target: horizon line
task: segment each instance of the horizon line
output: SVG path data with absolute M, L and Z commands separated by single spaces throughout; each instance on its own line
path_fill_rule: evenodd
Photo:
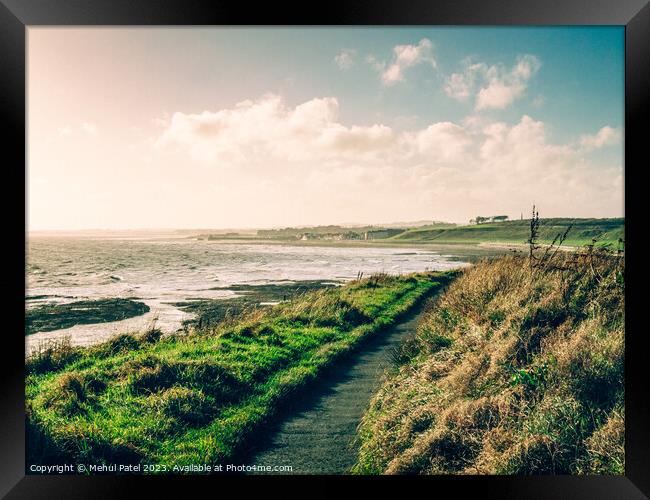
M 30 229 L 26 228 L 26 233 L 43 233 L 52 232 L 61 233 L 66 232 L 70 233 L 95 231 L 100 232 L 122 231 L 129 232 L 134 232 L 173 231 L 177 232 L 186 231 L 208 231 L 213 230 L 217 231 L 254 230 L 269 230 L 295 228 L 293 229 L 324 227 L 328 226 L 349 227 L 380 227 L 390 225 L 422 223 L 421 225 L 432 224 L 451 224 L 459 226 L 470 225 L 475 225 L 468 222 L 454 222 L 431 219 L 430 221 L 422 219 L 413 221 L 379 222 L 366 223 L 354 222 L 339 222 L 319 224 L 299 224 L 291 225 L 224 227 L 156 227 L 120 228 L 95 227 L 87 228 L 62 228 Z M 540 217 L 540 220 L 560 219 L 579 220 L 597 219 L 595 220 L 625 219 L 624 215 L 620 216 L 608 217 L 574 217 L 568 216 L 546 217 Z M 529 216 L 522 218 L 511 218 L 504 222 L 515 222 L 523 220 L 529 220 Z

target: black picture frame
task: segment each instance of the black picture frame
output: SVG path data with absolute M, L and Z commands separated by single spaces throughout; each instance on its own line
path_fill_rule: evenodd
M 132 494 L 134 486 L 144 486 L 150 494 L 153 488 L 161 488 L 168 494 L 185 490 L 189 484 L 210 487 L 216 481 L 274 489 L 281 477 L 124 477 L 25 476 L 24 345 L 21 331 L 24 327 L 24 250 L 26 197 L 25 184 L 26 139 L 25 132 L 26 30 L 29 26 L 46 25 L 410 25 L 625 25 L 625 58 L 625 188 L 627 285 L 626 303 L 626 476 L 464 477 L 381 478 L 331 477 L 316 489 L 305 483 L 318 478 L 295 479 L 303 495 L 320 496 L 329 488 L 346 489 L 361 481 L 364 487 L 394 488 L 405 493 L 419 481 L 432 494 L 451 488 L 455 495 L 470 494 L 490 498 L 646 498 L 650 493 L 650 411 L 645 364 L 646 351 L 642 347 L 642 307 L 644 278 L 640 245 L 643 232 L 643 183 L 639 182 L 647 162 L 646 128 L 650 90 L 650 3 L 644 0 L 484 0 L 480 2 L 469 0 L 372 0 L 331 1 L 317 5 L 237 2 L 212 0 L 0 0 L 0 111 L 4 139 L 5 192 L 14 196 L 5 209 L 6 241 L 12 242 L 5 276 L 9 293 L 4 303 L 7 319 L 0 379 L 2 414 L 0 426 L 0 493 L 8 498 L 98 498 Z M 289 494 L 293 489 L 282 488 L 280 494 Z

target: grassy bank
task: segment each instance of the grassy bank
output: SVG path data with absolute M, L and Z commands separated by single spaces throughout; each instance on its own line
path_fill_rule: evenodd
M 533 269 L 525 258 L 510 256 L 477 265 L 464 271 L 426 314 L 415 336 L 403 345 L 396 356 L 398 365 L 375 397 L 360 426 L 361 448 L 356 473 L 490 474 L 624 474 L 624 269 L 622 259 L 615 257 L 560 255 Z
M 117 321 L 141 315 L 149 312 L 150 308 L 142 302 L 129 299 L 117 298 L 108 298 L 110 299 L 86 300 L 60 304 L 47 304 L 27 309 L 25 313 L 25 335 L 41 331 L 49 331 L 71 327 L 78 324 L 90 324 Z
M 402 277 L 376 276 L 340 287 L 315 291 L 269 309 L 259 309 L 225 321 L 210 329 L 198 330 L 184 336 L 161 337 L 155 330 L 139 336 L 123 335 L 103 344 L 85 349 L 64 346 L 42 352 L 27 361 L 26 397 L 28 424 L 28 463 L 48 463 L 71 459 L 83 463 L 141 463 L 175 465 L 221 462 L 241 452 L 260 425 L 271 417 L 285 399 L 317 377 L 320 371 L 341 355 L 353 349 L 365 338 L 392 324 L 419 300 L 449 279 L 449 274 L 429 273 Z
M 216 287 L 212 290 L 229 291 L 236 293 L 233 297 L 217 299 L 201 299 L 179 302 L 172 304 L 180 309 L 194 314 L 194 318 L 184 322 L 185 327 L 209 328 L 229 317 L 240 315 L 250 308 L 271 307 L 276 303 L 296 298 L 307 292 L 339 285 L 338 282 L 318 280 L 303 280 L 294 282 L 259 284 L 237 284 L 225 287 Z
M 511 221 L 445 228 L 413 228 L 391 238 L 391 240 L 422 242 L 459 244 L 466 243 L 525 243 L 529 236 L 529 220 Z M 568 238 L 564 243 L 565 246 L 581 246 L 592 243 L 593 238 L 598 246 L 610 245 L 615 248 L 619 238 L 624 238 L 624 219 L 620 218 L 604 219 L 583 219 L 552 218 L 541 219 L 539 239 L 540 243 L 550 244 L 558 233 L 563 233 L 568 226 L 573 225 Z
M 280 230 L 259 231 L 256 235 L 226 237 L 222 235 L 198 235 L 197 239 L 205 239 L 226 241 L 232 238 L 265 243 L 278 242 L 285 243 L 290 242 L 297 245 L 310 244 L 341 246 L 374 245 L 430 245 L 434 244 L 447 245 L 478 245 L 483 243 L 500 244 L 525 244 L 529 236 L 529 227 L 530 221 L 526 219 L 468 225 L 460 225 L 448 223 L 436 223 L 413 226 L 380 226 L 364 227 L 323 226 L 312 228 L 288 228 Z M 539 244 L 550 244 L 558 233 L 563 233 L 569 225 L 573 226 L 563 246 L 577 247 L 591 244 L 596 239 L 596 246 L 608 246 L 616 248 L 619 238 L 624 238 L 624 218 L 540 218 Z

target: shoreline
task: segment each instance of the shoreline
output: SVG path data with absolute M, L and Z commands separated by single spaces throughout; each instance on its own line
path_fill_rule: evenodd
M 254 300 L 254 295 L 272 282 L 245 286 L 251 290 L 224 297 L 197 297 L 190 300 L 173 300 L 167 297 L 142 299 L 151 308 L 150 312 L 127 319 L 97 323 L 78 324 L 54 330 L 35 332 L 25 336 L 25 355 L 28 356 L 38 348 L 39 344 L 69 338 L 73 345 L 84 346 L 94 345 L 121 333 L 141 331 L 154 324 L 166 334 L 173 334 L 181 330 L 186 323 L 199 318 L 196 312 L 213 311 L 227 307 L 233 298 L 237 301 L 247 297 Z M 205 240 L 194 238 L 171 238 L 170 241 L 205 242 L 220 245 L 246 245 L 306 248 L 335 248 L 364 249 L 377 248 L 419 252 L 424 251 L 444 257 L 449 261 L 450 269 L 456 269 L 474 264 L 484 258 L 502 255 L 518 250 L 528 249 L 526 243 L 493 242 L 467 243 L 447 243 L 388 240 L 359 241 L 299 240 L 270 240 L 255 238 Z M 259 305 L 276 301 L 277 297 L 266 296 L 260 297 Z M 238 284 L 231 284 L 223 288 L 223 291 L 242 286 Z M 563 251 L 573 251 L 578 247 L 559 247 Z M 335 278 L 319 280 L 342 282 L 348 281 Z M 290 280 L 297 284 L 311 280 Z M 429 270 L 436 270 L 434 264 Z M 214 302 L 226 300 L 222 303 Z
M 196 241 L 219 244 L 234 245 L 265 245 L 295 247 L 350 248 L 367 248 L 404 249 L 425 250 L 455 259 L 469 256 L 473 254 L 480 257 L 490 252 L 494 255 L 504 254 L 503 250 L 507 248 L 508 243 L 500 243 L 490 247 L 488 242 L 484 243 L 480 242 L 472 243 L 440 242 L 434 241 L 430 242 L 409 240 L 394 240 L 390 239 L 366 241 L 362 240 L 278 240 L 256 239 L 215 239 L 211 240 L 192 238 Z
M 517 249 L 527 249 L 530 245 L 527 243 L 516 243 L 494 242 L 481 242 L 478 246 L 493 248 L 501 248 L 510 250 Z M 578 246 L 573 246 L 564 245 L 557 247 L 560 251 L 571 252 L 579 250 L 582 247 Z M 538 243 L 537 245 L 540 249 L 544 249 L 552 245 L 545 243 Z
M 247 239 L 236 239 L 232 238 L 220 239 L 209 239 L 191 238 L 198 241 L 221 244 L 228 244 L 273 245 L 303 247 L 322 247 L 371 248 L 376 247 L 402 249 L 404 247 L 422 250 L 430 250 L 439 251 L 452 249 L 466 251 L 487 250 L 508 250 L 528 248 L 529 244 L 525 243 L 501 241 L 451 242 L 432 240 L 397 240 L 391 239 L 367 240 L 280 240 L 253 238 Z M 558 248 L 563 251 L 578 251 L 583 246 L 563 245 Z M 536 243 L 542 249 L 552 245 L 549 243 Z

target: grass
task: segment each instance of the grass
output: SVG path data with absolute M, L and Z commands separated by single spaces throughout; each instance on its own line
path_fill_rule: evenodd
M 163 337 L 154 331 L 141 335 L 124 334 L 100 345 L 84 349 L 61 345 L 43 349 L 27 361 L 26 400 L 27 409 L 28 463 L 41 464 L 72 460 L 84 463 L 138 463 L 182 465 L 217 462 L 230 459 L 245 451 L 256 430 L 271 418 L 286 400 L 317 377 L 324 368 L 359 345 L 363 340 L 392 324 L 424 297 L 450 278 L 450 273 L 427 273 L 401 277 L 378 275 L 340 287 L 313 291 L 271 308 L 252 310 L 207 329 L 197 329 L 188 334 Z
M 237 316 L 253 308 L 265 307 L 261 303 L 274 303 L 298 297 L 306 292 L 334 286 L 338 286 L 335 282 L 318 280 L 304 280 L 294 282 L 272 283 L 255 285 L 247 284 L 232 285 L 227 287 L 215 287 L 214 290 L 231 291 L 237 293 L 234 297 L 215 299 L 200 299 L 175 303 L 173 305 L 184 311 L 193 313 L 195 318 L 183 321 L 186 327 L 208 328 L 217 324 L 227 318 Z
M 529 235 L 529 220 L 505 221 L 504 222 L 446 228 L 415 228 L 404 232 L 390 239 L 400 241 L 440 243 L 514 243 L 525 244 Z M 550 219 L 541 219 L 539 242 L 549 244 L 558 233 L 562 233 L 568 225 L 573 224 L 569 237 L 564 243 L 565 246 L 582 246 L 591 243 L 595 237 L 598 246 L 610 245 L 615 248 L 619 238 L 624 238 L 624 218 L 600 219 L 580 219 L 552 218 Z
M 396 365 L 373 400 L 359 427 L 360 451 L 355 473 L 368 474 L 624 474 L 624 267 L 623 258 L 591 253 L 576 255 L 558 253 L 548 265 L 532 267 L 526 257 L 510 256 L 483 262 L 465 270 L 425 314 L 416 335 L 409 339 L 394 358 Z
M 506 244 L 525 244 L 529 236 L 529 219 L 469 225 L 459 225 L 448 223 L 439 223 L 425 224 L 415 227 L 396 228 L 391 224 L 391 231 L 398 230 L 398 234 L 390 235 L 389 233 L 362 241 L 364 232 L 382 230 L 380 226 L 357 227 L 325 226 L 313 228 L 288 228 L 277 230 L 262 230 L 256 235 L 245 238 L 263 241 L 273 240 L 299 242 L 298 237 L 305 233 L 310 233 L 316 237 L 328 235 L 344 235 L 343 240 L 329 241 L 329 243 L 338 245 L 347 244 L 443 244 L 476 245 L 481 243 Z M 624 239 L 624 218 L 548 218 L 541 221 L 539 244 L 550 244 L 558 233 L 563 233 L 567 226 L 573 225 L 568 237 L 563 246 L 579 247 L 590 244 L 596 239 L 596 246 L 609 246 L 615 249 L 620 238 Z M 328 243 L 327 239 L 318 239 L 319 245 Z M 350 239 L 345 235 L 356 233 L 356 238 Z M 218 235 L 214 239 L 222 239 Z
M 41 331 L 49 331 L 71 327 L 78 324 L 89 324 L 116 321 L 148 313 L 151 308 L 142 302 L 121 298 L 110 298 L 106 299 L 76 301 L 71 303 L 57 304 L 46 304 L 25 310 L 25 335 Z

